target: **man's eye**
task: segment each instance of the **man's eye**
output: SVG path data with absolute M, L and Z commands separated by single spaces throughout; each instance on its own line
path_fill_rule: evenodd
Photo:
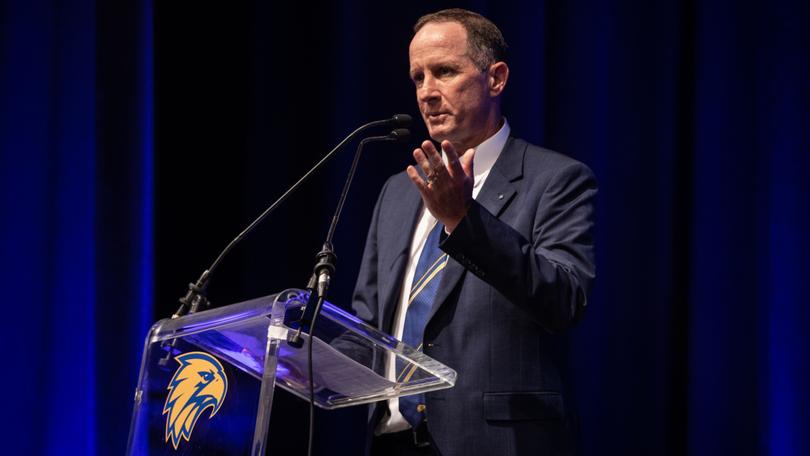
M 447 76 L 454 74 L 454 70 L 452 68 L 446 67 L 441 67 L 437 69 L 436 73 L 438 77 Z

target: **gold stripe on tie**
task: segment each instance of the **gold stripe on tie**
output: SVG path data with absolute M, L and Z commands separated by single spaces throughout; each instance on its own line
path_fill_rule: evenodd
M 417 368 L 417 366 L 413 364 L 409 364 L 410 366 L 411 367 L 406 367 L 402 372 L 400 376 L 402 376 L 402 374 L 406 374 L 400 381 L 398 378 L 398 382 L 401 383 L 408 382 L 411 378 L 416 372 Z
M 428 267 L 422 277 L 415 281 L 413 285 L 410 293 L 413 294 L 415 289 L 419 286 L 424 279 L 429 275 L 431 271 L 441 260 L 447 256 L 447 254 L 442 254 Z
M 399 384 L 400 383 L 408 381 L 413 374 L 416 366 L 409 362 L 401 371 L 398 376 L 396 380 Z M 417 352 L 422 349 L 423 344 L 421 343 L 416 349 Z M 403 380 L 403 376 L 409 371 L 409 366 L 411 366 L 410 371 L 407 376 Z
M 445 267 L 447 263 L 446 259 L 448 258 L 446 254 L 442 256 L 445 258 L 445 261 L 436 266 L 427 278 L 423 280 L 418 289 L 413 292 L 409 298 L 408 305 L 410 305 L 415 298 L 433 278 L 439 272 Z

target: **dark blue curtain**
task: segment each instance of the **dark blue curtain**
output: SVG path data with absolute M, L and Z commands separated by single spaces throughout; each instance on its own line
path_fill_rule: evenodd
M 808 145 L 810 58 L 807 5 L 796 2 L 708 2 L 627 3 L 571 2 L 545 6 L 547 37 L 545 134 L 540 141 L 576 155 L 593 166 L 601 183 L 598 212 L 598 279 L 589 314 L 573 336 L 574 380 L 583 422 L 584 448 L 588 454 L 806 454 L 810 443 L 801 430 L 810 422 L 808 392 L 797 385 L 808 382 L 808 341 L 801 331 L 810 321 L 807 289 L 808 265 L 810 197 Z
M 0 288 L 3 292 L 3 392 L 2 448 L 5 454 L 122 454 L 125 446 L 142 340 L 153 317 L 153 184 L 151 3 L 147 2 L 118 2 L 114 8 L 89 1 L 9 1 L 2 3 L 0 73 Z
M 504 106 L 514 134 L 581 159 L 594 169 L 600 181 L 597 228 L 598 278 L 585 320 L 566 338 L 573 390 L 570 406 L 580 415 L 583 454 L 808 454 L 810 417 L 809 267 L 810 233 L 810 6 L 801 1 L 672 1 L 410 2 L 393 8 L 383 2 L 341 0 L 319 8 L 301 3 L 244 2 L 228 6 L 169 2 L 126 1 L 114 3 L 6 0 L 2 12 L 0 160 L 2 284 L 5 294 L 6 375 L 13 420 L 3 423 L 4 443 L 17 453 L 120 453 L 124 445 L 142 340 L 151 319 L 171 315 L 177 298 L 235 234 L 356 124 L 398 112 L 417 114 L 406 67 L 411 25 L 421 14 L 454 5 L 477 10 L 498 22 L 511 46 L 511 76 Z M 336 160 L 228 258 L 211 283 L 210 298 L 220 305 L 304 284 L 319 248 L 351 153 Z M 335 240 L 339 261 L 333 301 L 348 302 L 375 196 L 385 178 L 410 163 L 408 148 L 368 147 Z M 276 397 L 271 434 L 274 447 L 297 455 L 305 440 L 305 404 L 281 391 Z M 322 455 L 342 444 L 354 455 L 361 442 L 362 409 L 318 413 L 318 448 Z M 427 136 L 423 127 L 415 126 L 415 142 Z
M 801 430 L 809 424 L 807 341 L 801 330 L 810 323 L 806 283 L 810 196 L 808 147 L 810 58 L 810 12 L 801 2 L 582 2 L 461 2 L 500 23 L 511 46 L 511 78 L 504 103 L 515 134 L 582 159 L 594 169 L 600 181 L 598 216 L 598 280 L 587 316 L 570 337 L 569 359 L 585 454 L 804 454 L 809 445 Z M 173 114 L 171 127 L 187 129 L 157 140 L 181 143 L 190 151 L 160 170 L 178 175 L 192 161 L 209 163 L 197 171 L 216 168 L 207 178 L 239 183 L 240 189 L 195 189 L 159 211 L 163 219 L 182 209 L 228 215 L 228 219 L 162 253 L 195 264 L 158 275 L 158 291 L 168 298 L 183 292 L 179 285 L 192 278 L 216 251 L 199 252 L 211 232 L 234 233 L 355 124 L 401 111 L 415 114 L 413 90 L 406 76 L 410 26 L 420 14 L 456 4 L 414 1 L 395 9 L 369 1 L 341 1 L 314 13 L 309 5 L 254 5 L 227 11 L 165 7 L 157 30 L 166 45 L 191 42 L 181 32 L 211 40 L 203 25 L 173 31 L 189 13 L 199 25 L 215 16 L 229 33 L 217 34 L 217 45 L 188 46 L 167 55 L 158 78 L 172 94 L 158 97 Z M 211 291 L 223 303 L 304 283 L 323 234 L 350 154 L 344 155 L 231 261 L 239 279 L 224 271 Z M 386 177 L 409 163 L 408 151 L 368 150 L 336 240 L 339 264 L 334 300 L 348 302 L 374 197 Z M 323 441 L 352 433 L 360 418 L 335 413 L 321 415 L 317 427 Z M 194 82 L 202 88 L 216 85 L 244 101 L 202 102 L 187 81 L 213 67 L 217 75 Z M 246 153 L 236 146 L 227 164 L 207 143 L 233 144 L 247 137 Z M 276 421 L 276 434 L 300 445 L 303 430 Z M 216 117 L 218 132 L 195 136 L 194 125 Z M 279 409 L 295 418 L 302 405 L 294 400 Z M 189 103 L 200 111 L 178 125 L 176 113 L 189 114 Z M 168 60 L 190 55 L 181 67 Z M 414 137 L 425 138 L 424 128 L 415 126 Z M 221 70 L 251 75 L 248 81 Z M 211 203 L 218 197 L 241 205 Z M 168 191 L 158 180 L 159 195 Z

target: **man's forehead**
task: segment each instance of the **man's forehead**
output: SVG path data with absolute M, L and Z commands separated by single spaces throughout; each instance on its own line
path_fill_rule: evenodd
M 408 49 L 408 58 L 412 72 L 415 66 L 429 65 L 438 61 L 469 59 L 467 51 L 467 30 L 457 22 L 429 22 L 417 32 L 414 36 Z
M 449 56 L 464 56 L 467 52 L 467 33 L 464 27 L 458 22 L 431 22 L 426 24 L 416 33 L 409 46 L 409 56 L 411 59 L 424 55 L 425 53 L 441 51 Z

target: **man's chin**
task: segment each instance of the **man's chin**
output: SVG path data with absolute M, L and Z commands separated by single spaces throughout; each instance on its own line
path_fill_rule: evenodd
M 431 138 L 435 141 L 440 143 L 445 140 L 450 140 L 452 143 L 452 135 L 450 129 L 443 126 L 437 127 L 428 127 L 428 131 Z

